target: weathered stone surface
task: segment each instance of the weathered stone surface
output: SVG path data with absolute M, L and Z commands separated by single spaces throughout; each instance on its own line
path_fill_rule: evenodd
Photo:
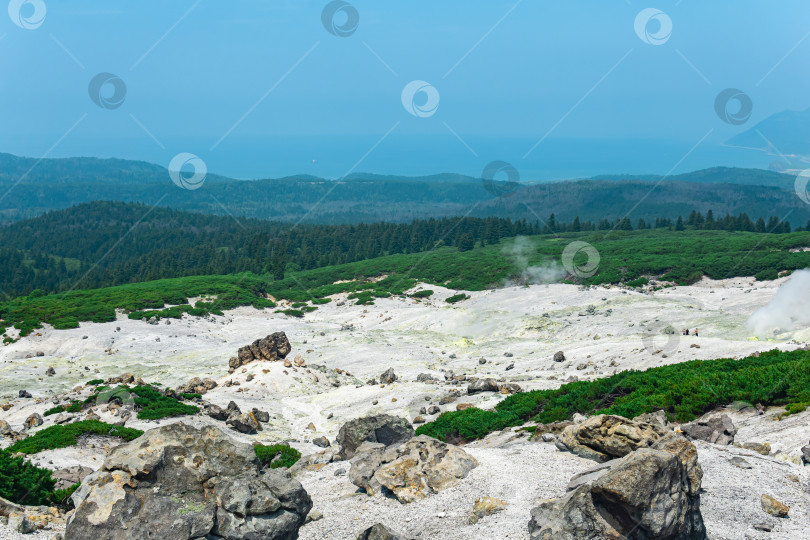
M 691 439 L 701 440 L 720 445 L 728 445 L 733 443 L 737 431 L 730 417 L 724 414 L 720 415 L 711 413 L 695 421 L 681 426 L 682 431 Z
M 553 359 L 556 362 L 564 362 L 566 359 L 564 354 L 563 351 L 559 351 L 554 354 Z
M 513 394 L 522 392 L 522 388 L 518 384 L 514 383 L 499 383 L 498 386 L 498 392 L 502 394 Z
M 44 421 L 43 417 L 38 413 L 34 413 L 29 416 L 25 421 L 24 425 L 25 429 L 29 429 L 43 425 Z
M 674 434 L 661 445 L 671 450 L 644 448 L 634 451 L 622 458 L 599 466 L 576 477 L 569 486 L 570 492 L 563 498 L 544 501 L 531 511 L 529 530 L 531 539 L 556 540 L 578 540 L 584 538 L 595 540 L 610 540 L 624 538 L 640 540 L 705 540 L 706 533 L 699 507 L 700 482 L 695 473 L 698 463 L 691 458 L 696 457 L 695 446 L 679 435 Z
M 52 478 L 57 481 L 54 489 L 65 489 L 73 485 L 82 481 L 86 477 L 94 471 L 88 467 L 78 466 L 74 466 L 52 472 Z
M 769 455 L 771 451 L 771 447 L 769 443 L 747 442 L 742 444 L 742 448 L 753 451 L 765 456 Z
M 468 385 L 467 390 L 467 394 L 473 394 L 483 392 L 498 392 L 498 385 L 495 379 L 489 378 L 480 378 Z
M 166 540 L 212 537 L 293 540 L 312 506 L 311 500 L 300 484 L 280 469 L 262 469 L 251 445 L 236 442 L 215 427 L 195 428 L 179 422 L 149 431 L 133 441 L 114 448 L 99 471 L 88 476 L 72 497 L 76 510 L 67 523 L 65 539 L 124 540 L 150 538 Z
M 10 425 L 5 421 L 4 420 L 0 420 L 0 436 L 4 436 L 12 433 L 12 429 Z
M 21 512 L 13 512 L 8 515 L 8 528 L 15 532 L 23 534 L 29 534 L 33 533 L 37 530 L 36 526 L 28 517 L 28 516 Z
M 340 447 L 339 453 L 340 459 L 349 459 L 353 457 L 357 448 L 364 442 L 380 443 L 386 447 L 403 443 L 414 436 L 414 430 L 411 424 L 405 419 L 389 415 L 378 415 L 359 418 L 345 423 L 340 429 L 337 436 L 337 442 Z
M 667 427 L 668 423 L 667 417 L 665 411 L 660 410 L 650 413 L 646 413 L 633 418 L 634 421 L 638 423 L 647 423 L 657 425 L 658 427 L 665 428 Z
M 203 394 L 217 387 L 217 382 L 209 378 L 201 379 L 198 377 L 194 377 L 185 384 L 177 387 L 176 392 L 178 394 L 186 393 L 191 394 L 195 393 L 199 394 Z
M 326 448 L 330 446 L 331 444 L 329 440 L 324 436 L 313 438 L 312 443 L 315 445 L 322 448 Z
M 232 415 L 226 420 L 226 424 L 237 431 L 248 434 L 263 430 L 256 416 L 252 411 L 244 414 Z
M 395 532 L 380 523 L 378 523 L 363 531 L 357 536 L 357 540 L 410 540 L 410 538 Z
M 501 511 L 506 508 L 507 503 L 499 499 L 492 497 L 487 496 L 483 497 L 479 497 L 475 502 L 473 508 L 473 514 L 479 518 L 481 518 Z
M 801 458 L 803 463 L 806 464 L 810 464 L 810 444 L 801 448 L 801 452 L 802 454 Z
M 638 423 L 619 416 L 611 415 L 599 415 L 565 428 L 559 435 L 555 444 L 563 451 L 569 451 L 582 457 L 600 462 L 622 457 L 635 450 L 651 446 L 656 441 L 666 433 L 663 429 L 653 424 Z
M 452 486 L 465 477 L 478 463 L 474 458 L 459 448 L 423 435 L 412 439 L 398 446 L 385 447 L 378 443 L 363 443 L 352 460 L 352 467 L 349 474 L 351 482 L 365 490 L 370 496 L 387 489 L 402 503 L 410 503 Z
M 397 380 L 397 376 L 394 372 L 393 368 L 389 368 L 380 375 L 380 384 L 391 384 Z
M 761 499 L 761 505 L 764 511 L 771 515 L 781 518 L 785 518 L 788 517 L 789 511 L 789 507 L 776 499 L 766 494 L 762 494 Z
M 226 421 L 230 415 L 229 411 L 218 406 L 211 403 L 206 409 L 208 416 L 216 420 L 222 421 Z
M 236 357 L 232 357 L 229 361 L 229 371 L 233 372 L 236 368 L 251 362 L 260 360 L 271 361 L 282 360 L 291 352 L 291 346 L 289 340 L 284 332 L 276 332 L 245 346 L 239 348 Z

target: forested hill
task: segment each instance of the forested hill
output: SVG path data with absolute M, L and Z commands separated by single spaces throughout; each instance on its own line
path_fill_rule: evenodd
M 464 215 L 534 220 L 553 212 L 564 219 L 580 218 L 594 221 L 623 217 L 632 209 L 632 217 L 650 220 L 660 217 L 674 219 L 695 209 L 704 212 L 712 209 L 717 213 L 785 216 L 796 227 L 810 219 L 810 209 L 793 192 L 793 177 L 761 170 L 714 168 L 669 178 L 611 176 L 601 180 L 534 183 L 526 178 L 512 197 L 490 193 L 480 179 L 449 173 L 413 178 L 357 173 L 340 182 L 308 176 L 242 181 L 209 174 L 202 188 L 191 192 L 173 185 L 165 168 L 142 162 L 111 159 L 78 158 L 37 160 L 0 154 L 0 223 L 35 217 L 49 210 L 67 208 L 72 205 L 97 200 L 135 202 L 200 213 L 289 222 L 336 224 L 388 221 L 406 223 L 413 220 Z
M 554 234 L 570 232 L 603 231 L 608 234 L 641 229 L 746 231 L 779 234 L 791 232 L 791 227 L 777 216 L 732 216 L 692 211 L 677 220 L 661 217 L 651 221 L 623 219 L 591 221 L 584 219 L 563 220 L 552 214 L 538 220 L 462 217 L 419 220 L 406 224 L 387 222 L 353 225 L 294 225 L 286 223 L 198 214 L 140 204 L 98 201 L 63 210 L 50 212 L 36 218 L 0 227 L 0 290 L 11 296 L 26 294 L 35 289 L 53 292 L 77 288 L 90 288 L 174 277 L 242 272 L 267 273 L 280 278 L 290 271 L 305 270 L 369 259 L 386 255 L 424 252 L 440 246 L 451 246 L 460 251 L 469 251 L 475 247 L 497 244 L 503 239 L 520 235 Z

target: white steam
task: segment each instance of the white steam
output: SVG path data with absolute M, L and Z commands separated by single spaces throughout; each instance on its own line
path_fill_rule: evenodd
M 532 284 L 551 283 L 558 282 L 566 276 L 566 271 L 559 262 L 555 261 L 539 266 L 529 266 L 529 258 L 534 250 L 534 246 L 531 240 L 522 236 L 518 236 L 511 245 L 507 246 L 504 250 L 505 255 L 514 259 L 518 274 L 518 276 L 506 281 L 505 286 L 527 285 Z
M 805 269 L 793 273 L 789 280 L 782 285 L 768 305 L 756 311 L 748 320 L 747 326 L 755 335 L 760 336 L 810 327 L 810 270 Z

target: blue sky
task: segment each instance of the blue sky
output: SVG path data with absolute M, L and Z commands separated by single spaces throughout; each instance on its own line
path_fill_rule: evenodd
M 573 177 L 604 173 L 680 172 L 712 165 L 766 166 L 769 160 L 757 153 L 720 148 L 719 144 L 777 111 L 810 108 L 808 18 L 810 6 L 806 0 L 761 1 L 743 0 L 639 2 L 635 0 L 502 1 L 352 1 L 360 22 L 350 37 L 330 35 L 320 20 L 326 1 L 193 0 L 125 1 L 42 0 L 48 9 L 43 23 L 35 29 L 19 28 L 10 17 L 0 17 L 0 151 L 35 157 L 95 156 L 141 159 L 165 165 L 180 151 L 198 154 L 213 172 L 240 177 L 274 177 L 302 173 L 336 178 L 352 170 L 388 174 L 479 173 L 488 162 L 498 159 L 513 163 L 525 179 Z M 714 112 L 714 97 L 729 86 L 745 91 L 755 105 L 750 120 L 740 127 L 723 123 Z M 122 106 L 105 111 L 88 97 L 88 83 L 99 72 L 113 73 L 127 84 Z M 407 112 L 400 97 L 404 87 L 413 80 L 427 81 L 440 95 L 436 113 L 420 118 Z M 653 6 L 672 20 L 672 35 L 661 45 L 646 44 L 633 29 L 638 13 Z M 35 6 L 23 4 L 23 17 L 32 17 Z

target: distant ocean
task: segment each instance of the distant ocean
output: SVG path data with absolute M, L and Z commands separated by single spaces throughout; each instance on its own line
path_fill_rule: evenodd
M 210 172 L 243 179 L 272 178 L 303 174 L 336 179 L 350 172 L 363 172 L 390 175 L 417 176 L 451 172 L 478 177 L 489 162 L 500 160 L 511 164 L 519 171 L 522 182 L 589 177 L 600 175 L 676 174 L 717 166 L 767 168 L 779 159 L 759 151 L 726 147 L 714 142 L 705 142 L 690 152 L 697 141 L 625 140 L 616 141 L 551 139 L 544 141 L 524 160 L 524 155 L 538 141 L 527 139 L 505 139 L 465 138 L 463 143 L 453 135 L 421 137 L 412 135 L 399 135 L 395 132 L 379 143 L 380 136 L 342 136 L 246 138 L 230 137 L 212 151 L 210 140 L 185 138 L 181 141 L 163 140 L 166 149 L 162 150 L 151 141 L 139 139 L 123 146 L 120 140 L 108 143 L 96 140 L 87 146 L 79 139 L 66 140 L 50 157 L 84 156 L 111 157 L 143 160 L 166 166 L 174 155 L 180 152 L 192 152 L 204 160 Z M 15 153 L 13 148 L 3 148 L 8 152 Z

